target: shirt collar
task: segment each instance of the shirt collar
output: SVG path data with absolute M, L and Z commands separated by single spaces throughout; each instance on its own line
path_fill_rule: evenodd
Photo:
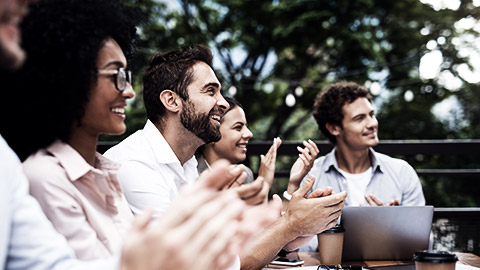
M 327 172 L 328 171 L 333 167 L 338 171 L 338 164 L 335 155 L 336 151 L 336 147 L 334 147 L 331 151 L 331 152 L 326 155 L 324 164 L 323 171 Z
M 64 169 L 68 177 L 72 182 L 77 180 L 91 171 L 98 173 L 102 173 L 101 170 L 108 171 L 109 174 L 115 174 L 119 167 L 117 164 L 109 160 L 98 153 L 96 153 L 95 162 L 94 167 L 87 163 L 83 157 L 74 149 L 68 144 L 57 140 L 49 146 L 46 150 L 53 155 Z
M 372 172 L 378 171 L 382 172 L 382 163 L 381 159 L 377 158 L 378 155 L 377 154 L 374 150 L 374 149 L 370 147 L 369 149 L 370 151 L 370 156 L 372 163 Z
M 325 160 L 323 170 L 324 171 L 326 172 L 331 169 L 332 165 L 339 172 L 338 163 L 335 156 L 336 151 L 336 147 L 334 147 L 330 153 L 325 156 Z M 377 170 L 382 171 L 381 168 L 381 160 L 377 158 L 377 153 L 370 146 L 369 151 L 372 163 L 372 171 L 374 172 Z
M 147 139 L 158 162 L 166 164 L 176 163 L 180 164 L 179 160 L 164 137 L 154 124 L 148 119 L 143 130 L 145 134 L 146 139 Z M 184 165 L 197 167 L 198 163 L 194 155 L 184 164 Z
M 47 148 L 47 152 L 53 155 L 64 169 L 69 180 L 73 182 L 79 180 L 95 182 L 94 188 L 91 187 L 92 191 L 96 193 L 102 201 L 107 209 L 115 214 L 118 213 L 118 206 L 121 202 L 122 190 L 116 176 L 118 170 L 120 166 L 117 164 L 104 157 L 97 152 L 93 166 L 87 163 L 79 153 L 68 144 L 57 140 Z

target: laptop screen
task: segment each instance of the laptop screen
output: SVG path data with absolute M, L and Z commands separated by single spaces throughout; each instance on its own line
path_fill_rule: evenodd
M 345 229 L 342 261 L 390 260 L 411 260 L 415 251 L 428 249 L 429 238 L 430 234 L 433 215 L 433 206 L 382 206 L 378 207 L 345 207 L 342 211 L 341 222 Z

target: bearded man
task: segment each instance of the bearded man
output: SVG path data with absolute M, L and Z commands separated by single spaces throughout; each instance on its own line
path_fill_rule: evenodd
M 154 216 L 158 217 L 162 215 L 183 186 L 193 183 L 198 176 L 197 168 L 197 162 L 194 156 L 196 149 L 203 144 L 218 141 L 221 137 L 219 129 L 220 121 L 225 111 L 229 106 L 220 92 L 221 85 L 212 68 L 212 54 L 209 48 L 199 45 L 191 47 L 184 47 L 175 51 L 159 53 L 152 57 L 143 77 L 144 88 L 143 93 L 148 120 L 144 128 L 136 132 L 106 152 L 105 157 L 118 162 L 122 165 L 118 173 L 119 180 L 132 210 L 136 214 L 140 213 L 146 208 L 151 206 L 154 210 Z

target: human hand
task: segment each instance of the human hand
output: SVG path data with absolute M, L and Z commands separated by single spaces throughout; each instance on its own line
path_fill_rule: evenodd
M 319 188 L 315 190 L 306 196 L 307 200 L 309 198 L 318 198 L 326 196 L 333 194 L 334 194 L 333 188 L 330 186 L 328 186 L 323 189 Z M 311 178 L 313 179 L 314 182 L 314 178 L 313 176 L 309 176 L 308 178 L 312 177 Z
M 334 226 L 337 222 L 341 214 L 341 209 L 344 207 L 346 195 L 347 195 L 345 191 L 337 194 L 332 194 L 322 197 L 311 196 L 310 198 L 304 198 L 313 185 L 315 181 L 314 177 L 310 175 L 304 182 L 302 186 L 295 192 L 293 194 L 285 213 L 282 217 L 288 220 L 287 222 L 298 237 L 300 236 L 315 235 Z M 333 192 L 326 188 L 325 190 L 322 190 L 321 195 Z
M 370 206 L 399 206 L 400 204 L 398 199 L 392 200 L 386 204 L 385 204 L 376 197 L 376 196 L 372 194 L 368 194 L 364 196 L 367 202 L 368 202 Z
M 319 149 L 313 141 L 309 139 L 308 142 L 304 141 L 303 140 L 304 148 L 298 146 L 297 149 L 300 153 L 298 158 L 293 165 L 290 171 L 289 185 L 288 190 L 290 194 L 297 190 L 302 180 L 307 174 L 311 169 L 317 156 L 319 153 Z
M 311 238 L 316 235 L 309 235 L 305 236 L 300 236 L 286 245 L 283 249 L 287 251 L 289 251 L 297 249 L 309 242 Z M 323 189 L 318 188 L 306 196 L 304 197 L 308 199 L 313 198 L 318 198 L 331 195 L 332 194 L 334 194 L 332 187 L 328 186 Z M 314 180 L 314 176 L 308 176 L 313 180 Z
M 245 201 L 249 205 L 257 205 L 268 201 L 268 195 L 270 187 L 266 181 L 264 181 L 263 177 L 259 176 L 256 180 L 250 183 L 239 186 L 235 186 L 230 189 L 236 191 L 240 198 Z
M 232 188 L 241 186 L 245 180 L 248 174 L 244 173 L 245 166 L 243 165 L 230 164 L 228 167 L 228 171 L 226 180 L 219 188 L 220 190 L 224 190 Z
M 267 155 L 262 155 L 260 156 L 261 162 L 260 167 L 258 173 L 258 175 L 263 177 L 265 181 L 269 184 L 269 187 L 271 187 L 274 179 L 275 169 L 275 165 L 277 153 L 277 150 L 282 142 L 280 138 L 276 137 L 273 141 L 272 145 L 266 154 Z
M 238 254 L 248 245 L 255 234 L 276 221 L 280 207 L 277 200 L 254 209 L 246 206 L 238 197 L 235 192 L 228 191 L 220 193 L 216 191 L 229 182 L 227 162 L 223 161 L 212 165 L 213 170 L 200 176 L 201 180 L 196 182 L 191 186 L 184 188 L 177 199 L 160 219 L 150 223 L 152 211 L 140 216 L 135 222 L 132 229 L 125 239 L 122 251 L 121 270 L 137 269 L 141 270 L 152 269 L 223 269 L 230 265 Z

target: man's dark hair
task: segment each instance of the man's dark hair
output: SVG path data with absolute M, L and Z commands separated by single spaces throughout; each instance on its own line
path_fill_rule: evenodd
M 11 146 L 22 159 L 31 153 L 50 144 L 56 139 L 67 141 L 71 134 L 73 122 L 80 124 L 90 95 L 90 91 L 96 82 L 98 72 L 96 67 L 99 51 L 108 38 L 113 38 L 120 46 L 127 58 L 131 55 L 136 34 L 136 25 L 140 20 L 137 10 L 124 5 L 121 0 L 43 0 L 31 6 L 29 14 L 22 24 L 22 40 L 28 57 L 23 67 L 7 79 L 13 98 L 8 102 L 13 102 L 9 108 L 15 112 L 15 117 L 10 120 L 16 128 L 2 131 Z
M 327 137 L 331 143 L 336 144 L 336 137 L 329 132 L 326 127 L 326 123 L 343 128 L 342 122 L 344 117 L 343 107 L 345 104 L 349 104 L 360 98 L 366 98 L 371 102 L 372 98 L 367 89 L 353 82 L 341 82 L 333 84 L 327 86 L 316 96 L 313 108 L 313 115 L 322 134 Z
M 212 62 L 213 56 L 211 51 L 208 47 L 201 45 L 197 45 L 189 47 L 183 47 L 179 50 L 159 53 L 152 57 L 143 75 L 143 97 L 148 119 L 153 122 L 159 122 L 164 117 L 166 110 L 159 98 L 160 94 L 164 90 L 171 90 L 176 93 L 184 100 L 188 99 L 187 87 L 193 81 L 193 66 L 199 62 L 203 62 L 212 67 Z

